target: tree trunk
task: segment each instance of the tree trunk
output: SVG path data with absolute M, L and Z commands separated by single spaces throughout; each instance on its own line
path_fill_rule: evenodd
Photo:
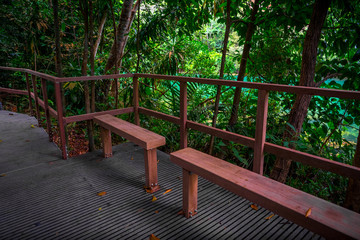
M 226 21 L 226 26 L 224 38 L 222 54 L 221 65 L 219 75 L 219 79 L 223 79 L 225 63 L 226 61 L 226 57 L 228 41 L 230 30 L 231 23 L 230 14 L 231 0 L 227 0 L 227 9 L 226 14 L 227 12 Z M 216 96 L 214 113 L 212 121 L 212 127 L 216 127 L 216 123 L 218 114 L 220 98 L 221 94 L 221 87 L 219 84 L 217 87 L 217 91 Z M 214 145 L 215 137 L 216 136 L 212 135 L 210 141 L 209 154 L 211 155 L 213 151 Z
M 127 43 L 128 39 L 128 34 L 135 16 L 138 5 L 141 3 L 141 0 L 137 0 L 133 7 L 132 6 L 133 1 L 125 0 L 122 9 L 120 18 L 120 22 L 116 30 L 116 35 L 114 43 L 112 47 L 108 61 L 105 68 L 105 73 L 113 67 L 115 66 L 114 74 L 118 74 L 122 64 L 122 59 L 125 47 Z M 110 89 L 111 81 L 108 81 L 105 88 L 105 98 L 107 98 Z M 117 80 L 115 80 L 112 88 L 113 90 L 113 94 L 114 96 L 117 86 Z
M 313 11 L 305 38 L 302 55 L 302 61 L 299 86 L 308 86 L 312 87 L 315 86 L 314 79 L 318 44 L 321 36 L 321 30 L 326 18 L 329 6 L 330 6 L 331 0 L 317 0 L 314 5 Z M 303 122 L 307 114 L 308 108 L 312 97 L 309 95 L 298 94 L 296 98 L 295 102 L 291 110 L 288 123 L 293 126 L 295 130 L 295 132 L 288 125 L 283 135 L 283 142 L 293 142 L 297 140 L 302 128 Z M 283 183 L 285 182 L 291 165 L 291 159 L 285 159 L 277 157 L 274 167 L 272 170 L 270 176 L 271 178 Z M 294 144 L 289 144 L 290 148 L 295 148 Z
M 247 29 L 243 51 L 243 52 L 240 64 L 239 72 L 238 76 L 237 81 L 243 81 L 245 76 L 247 61 L 251 47 L 251 40 L 254 33 L 255 27 L 255 25 L 256 15 L 259 8 L 259 0 L 255 0 L 253 4 L 253 7 L 251 12 L 250 21 L 248 24 Z M 238 87 L 235 90 L 231 114 L 229 121 L 229 127 L 231 127 L 235 125 L 237 121 L 238 117 L 238 112 L 240 100 L 241 92 L 242 88 Z
M 350 178 L 349 180 L 344 207 L 345 207 L 354 211 L 360 213 L 360 180 L 355 180 Z M 360 167 L 360 128 L 359 131 L 359 136 L 358 134 L 356 149 L 353 161 L 353 166 L 358 167 Z
M 120 17 L 120 22 L 117 28 L 116 33 L 116 38 L 112 46 L 110 54 L 107 63 L 105 67 L 105 73 L 113 67 L 120 59 L 122 55 L 123 46 L 122 48 L 122 46 L 127 39 L 128 28 L 129 29 L 130 28 L 129 24 L 132 22 L 130 18 L 131 16 L 133 1 L 131 0 L 124 0 Z
M 80 3 L 80 7 L 82 7 L 82 11 L 84 19 L 84 41 L 83 60 L 81 68 L 82 74 L 84 76 L 88 75 L 87 74 L 87 67 L 89 51 L 88 52 L 89 42 L 89 6 L 87 0 L 83 0 L 82 5 Z M 89 86 L 88 81 L 84 81 L 85 108 L 86 112 L 86 113 L 90 113 L 90 99 Z M 93 130 L 92 126 L 91 121 L 87 121 L 87 125 L 89 144 L 89 151 L 93 151 L 95 150 L 93 134 Z M 92 10 L 92 3 L 90 3 L 90 10 Z

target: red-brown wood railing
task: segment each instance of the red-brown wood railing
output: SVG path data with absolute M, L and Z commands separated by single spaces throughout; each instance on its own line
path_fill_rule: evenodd
M 0 92 L 6 92 L 16 94 L 28 95 L 31 103 L 31 98 L 35 99 L 36 110 L 38 121 L 40 116 L 39 109 L 40 105 L 45 111 L 47 126 L 51 136 L 51 125 L 50 116 L 57 118 L 59 130 L 62 154 L 63 159 L 67 159 L 65 135 L 66 124 L 81 121 L 90 120 L 99 115 L 106 114 L 118 115 L 126 113 L 134 113 L 135 120 L 135 124 L 140 125 L 139 116 L 140 113 L 177 124 L 180 128 L 180 148 L 187 148 L 187 130 L 192 129 L 253 148 L 254 150 L 253 171 L 263 175 L 264 157 L 265 152 L 281 157 L 292 159 L 294 161 L 325 170 L 347 177 L 355 179 L 360 179 L 360 168 L 341 163 L 285 147 L 270 143 L 265 141 L 266 135 L 267 115 L 268 109 L 268 97 L 270 91 L 283 92 L 298 94 L 302 94 L 360 100 L 360 91 L 355 91 L 339 90 L 309 87 L 259 83 L 242 82 L 214 79 L 197 78 L 149 74 L 123 74 L 96 76 L 91 76 L 60 78 L 41 73 L 27 69 L 0 67 L 0 69 L 5 70 L 24 72 L 26 77 L 27 91 L 4 88 L 0 88 Z M 212 85 L 258 89 L 258 97 L 256 123 L 255 138 L 245 136 L 191 121 L 187 119 L 187 82 L 193 82 Z M 109 79 L 114 79 L 117 78 L 133 78 L 133 107 L 66 117 L 63 114 L 63 105 L 60 94 L 60 83 L 82 81 L 87 81 Z M 139 78 L 148 78 L 177 81 L 180 82 L 180 113 L 179 117 L 174 116 L 144 108 L 139 107 Z M 49 108 L 46 90 L 46 80 L 54 83 L 55 89 L 56 111 L 50 107 Z M 40 78 L 42 87 L 43 99 L 40 99 L 37 95 L 36 82 L 36 77 Z M 31 75 L 34 92 L 31 92 L 28 77 L 29 73 Z

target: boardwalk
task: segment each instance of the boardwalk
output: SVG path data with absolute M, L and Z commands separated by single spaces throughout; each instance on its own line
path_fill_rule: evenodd
M 11 115 L 6 111 L 0 111 L 0 239 L 148 239 L 151 233 L 161 239 L 319 239 L 320 237 L 276 215 L 269 220 L 264 219 L 273 214 L 260 207 L 256 212 L 250 207 L 251 203 L 203 179 L 199 180 L 199 214 L 189 220 L 177 214 L 181 208 L 181 169 L 170 162 L 168 153 L 158 152 L 159 182 L 162 190 L 155 193 L 156 201 L 152 201 L 152 196 L 143 190 L 144 178 L 143 150 L 131 143 L 122 144 L 114 147 L 114 157 L 103 159 L 99 151 L 66 160 L 60 160 L 61 152 L 53 143 L 48 142 L 48 137 L 42 128 L 37 127 L 37 122 L 35 118 L 15 113 Z M 97 193 L 104 191 L 106 195 L 98 197 Z M 168 189 L 172 189 L 167 194 L 162 194 Z

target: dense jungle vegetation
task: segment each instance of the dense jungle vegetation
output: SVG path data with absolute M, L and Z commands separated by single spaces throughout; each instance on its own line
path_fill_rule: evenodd
M 149 73 L 280 84 L 351 90 L 360 91 L 360 5 L 357 1 L 345 0 L 279 1 L 207 0 L 162 1 L 142 0 L 81 0 L 77 1 L 65 0 L 3 0 L 0 10 L 0 66 L 27 68 L 57 76 L 67 76 L 100 75 L 118 73 Z M 352 165 L 360 166 L 360 148 L 359 144 L 360 112 L 359 102 L 334 98 L 301 96 L 278 92 L 271 92 L 269 98 L 268 126 L 266 141 Z M 190 120 L 238 133 L 254 138 L 257 103 L 257 91 L 249 89 L 237 89 L 188 83 L 188 116 Z M 286 159 L 277 159 L 272 155 L 265 155 L 265 175 L 338 204 L 342 204 L 359 211 L 360 203 L 352 201 L 353 196 L 346 197 L 346 190 L 357 195 L 355 183 L 335 174 L 305 166 Z M 130 106 L 132 102 L 132 79 L 118 79 L 118 84 L 114 81 L 72 82 L 62 85 L 66 105 L 65 112 L 67 116 Z M 177 116 L 179 112 L 179 86 L 178 82 L 140 78 L 140 106 Z M 212 154 L 249 169 L 252 165 L 253 149 L 189 130 L 189 146 Z M 179 149 L 179 130 L 176 125 L 141 115 L 141 125 L 166 137 L 167 146 L 161 150 L 169 152 Z M 89 139 L 90 151 L 99 146 L 100 142 L 97 130 L 93 132 L 91 123 L 68 124 L 68 130 Z M 0 71 L 0 87 L 25 89 L 25 79 L 23 74 Z M 26 98 L 0 95 L 0 99 L 7 108 L 13 109 L 16 105 L 19 111 L 26 111 L 28 104 Z M 54 108 L 54 87 L 49 83 L 50 103 Z M 130 121 L 132 116 L 123 116 Z

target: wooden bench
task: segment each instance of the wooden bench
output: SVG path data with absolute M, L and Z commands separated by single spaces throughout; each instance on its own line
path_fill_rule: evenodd
M 171 161 L 183 168 L 183 209 L 184 215 L 188 218 L 197 213 L 197 193 L 198 175 L 220 186 L 265 208 L 291 221 L 327 238 L 334 239 L 360 239 L 360 214 L 354 212 L 278 182 L 204 153 L 198 151 L 190 148 L 186 148 L 169 154 Z M 310 209 L 311 209 L 310 215 L 306 216 Z
M 105 158 L 112 156 L 111 132 L 113 132 L 140 146 L 140 147 L 144 148 L 145 172 L 146 178 L 146 184 L 145 186 L 149 192 L 154 192 L 160 189 L 158 184 L 157 165 L 157 155 L 156 148 L 160 146 L 165 145 L 166 142 L 164 137 L 150 131 L 128 122 L 108 114 L 94 117 L 95 122 L 100 125 L 101 137 L 103 145 L 103 153 Z

